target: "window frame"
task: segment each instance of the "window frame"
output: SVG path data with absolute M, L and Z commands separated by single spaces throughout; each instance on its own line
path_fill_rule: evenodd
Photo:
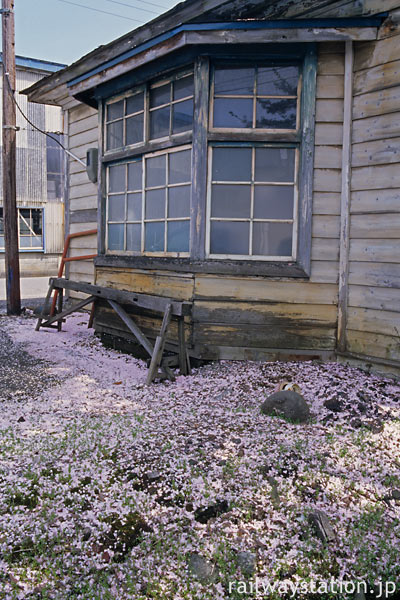
M 297 251 L 298 202 L 298 178 L 299 148 L 293 145 L 269 144 L 267 142 L 264 144 L 258 143 L 254 144 L 250 143 L 237 145 L 232 143 L 209 144 L 208 151 L 209 158 L 208 159 L 208 184 L 206 218 L 206 258 L 224 260 L 228 259 L 233 260 L 241 260 L 281 262 L 284 263 L 296 261 Z M 214 148 L 248 148 L 252 150 L 252 176 L 255 168 L 255 153 L 257 148 L 265 148 L 280 149 L 289 148 L 295 150 L 294 169 L 294 182 L 257 182 L 253 179 L 244 185 L 251 185 L 251 204 L 250 217 L 246 218 L 216 217 L 211 217 L 212 192 L 212 188 L 214 184 L 234 185 L 239 183 L 235 182 L 216 181 L 212 177 L 212 156 Z M 254 198 L 254 193 L 257 186 L 266 184 L 290 186 L 293 186 L 293 219 L 287 219 L 257 218 L 253 216 Z M 292 224 L 292 253 L 291 257 L 267 255 L 265 259 L 262 255 L 253 255 L 251 251 L 254 227 L 254 223 L 290 223 Z M 239 254 L 212 254 L 210 249 L 211 243 L 211 223 L 215 221 L 234 222 L 249 222 L 249 253 L 241 255 Z M 241 181 L 239 185 L 244 184 Z
M 235 68 L 250 66 L 252 63 L 242 60 L 241 62 L 237 60 L 229 61 L 218 61 L 212 65 L 210 76 L 209 128 L 209 132 L 228 134 L 234 130 L 243 135 L 260 132 L 265 136 L 269 136 L 275 134 L 294 133 L 298 131 L 301 123 L 301 101 L 302 77 L 301 60 L 298 61 L 299 71 L 299 76 L 296 96 L 261 95 L 257 94 L 257 73 L 259 68 L 270 67 L 273 62 L 278 63 L 273 66 L 293 66 L 294 60 L 289 64 L 281 60 L 272 60 L 268 63 L 263 64 L 262 60 L 256 62 L 253 66 L 255 70 L 255 75 L 253 87 L 253 94 L 242 95 L 238 94 L 215 94 L 215 74 L 216 70 L 222 67 Z M 257 98 L 270 99 L 297 99 L 296 110 L 296 127 L 293 129 L 279 128 L 256 127 L 257 115 Z M 253 126 L 250 128 L 237 128 L 217 127 L 214 123 L 215 98 L 238 99 L 251 99 L 253 104 L 252 109 L 252 118 Z
M 194 94 L 185 98 L 174 101 L 170 96 L 170 102 L 166 104 L 150 108 L 150 91 L 167 84 L 172 84 L 193 74 L 195 69 L 191 68 L 180 69 L 180 70 L 167 76 L 159 77 L 154 81 L 150 81 L 144 84 L 139 85 L 123 93 L 113 96 L 102 103 L 102 114 L 105 116 L 99 117 L 100 126 L 102 131 L 102 141 L 101 145 L 102 149 L 103 159 L 110 159 L 128 156 L 133 152 L 138 152 L 143 148 L 143 153 L 162 149 L 165 144 L 170 147 L 182 143 L 186 143 L 188 137 L 192 135 L 192 129 L 187 131 L 175 133 L 171 132 L 172 110 L 170 112 L 170 135 L 154 138 L 150 138 L 150 113 L 164 106 L 173 106 L 191 98 L 194 100 Z M 141 113 L 140 111 L 125 116 L 125 109 L 122 117 L 112 120 L 107 120 L 107 108 L 111 105 L 123 100 L 125 108 L 127 99 L 142 93 L 144 94 L 144 110 L 143 108 L 144 119 L 143 140 L 133 144 L 128 145 L 124 144 L 117 148 L 107 149 L 107 125 L 114 122 L 122 121 L 123 125 L 123 142 L 126 142 L 126 123 L 127 119 Z
M 316 43 L 303 44 L 302 70 L 302 84 L 300 102 L 300 119 L 298 131 L 254 129 L 245 133 L 252 138 L 245 142 L 279 145 L 294 144 L 299 146 L 298 173 L 298 205 L 297 250 L 296 259 L 277 260 L 273 258 L 259 259 L 247 256 L 208 257 L 206 251 L 206 216 L 208 180 L 207 176 L 209 145 L 216 143 L 242 142 L 243 131 L 222 131 L 218 128 L 208 127 L 212 95 L 210 74 L 212 57 L 201 55 L 194 62 L 194 116 L 193 129 L 190 133 L 176 134 L 173 139 L 156 140 L 156 144 L 147 142 L 140 148 L 103 153 L 100 169 L 102 182 L 99 189 L 99 198 L 101 209 L 99 216 L 99 255 L 95 262 L 97 266 L 114 266 L 170 270 L 180 272 L 196 272 L 289 278 L 295 277 L 308 278 L 310 274 L 311 254 L 311 226 L 313 174 L 317 49 Z M 123 161 L 148 152 L 180 146 L 192 142 L 192 168 L 193 174 L 191 220 L 191 240 L 190 257 L 143 255 L 128 256 L 120 252 L 111 256 L 105 248 L 105 167 L 113 160 Z M 264 55 L 253 59 L 252 63 L 268 63 L 268 46 Z M 111 98 L 105 98 L 99 111 L 99 121 L 102 126 L 105 104 Z M 288 65 L 291 58 L 298 63 L 298 56 L 285 56 Z M 235 64 L 250 63 L 249 59 L 242 60 L 238 58 Z M 271 52 L 271 61 L 276 62 L 276 45 L 275 54 Z M 102 127 L 102 141 L 106 130 Z
M 140 161 L 142 165 L 141 210 L 141 219 L 110 222 L 108 217 L 109 207 L 109 203 L 106 201 L 106 222 L 107 226 L 105 234 L 105 243 L 108 248 L 108 224 L 124 224 L 124 245 L 126 245 L 126 226 L 130 224 L 140 224 L 141 228 L 141 251 L 127 250 L 107 250 L 108 255 L 120 256 L 122 251 L 124 256 L 147 257 L 173 257 L 177 258 L 190 256 L 190 251 L 175 252 L 166 250 L 151 252 L 145 250 L 145 233 L 146 223 L 155 223 L 160 222 L 164 223 L 164 248 L 167 248 L 168 240 L 168 223 L 175 222 L 189 221 L 190 226 L 190 209 L 187 217 L 168 217 L 169 196 L 168 191 L 172 188 L 191 186 L 191 181 L 180 183 L 170 183 L 169 178 L 169 173 L 170 155 L 176 153 L 188 151 L 192 152 L 192 145 L 184 145 L 176 147 L 165 149 L 149 153 L 134 157 L 127 161 L 108 164 L 106 178 L 107 184 L 107 200 L 110 196 L 117 195 L 125 195 L 125 209 L 128 194 L 133 193 L 139 193 L 139 190 L 129 191 L 127 183 L 127 174 L 125 174 L 126 186 L 125 192 L 109 192 L 109 167 L 121 165 L 125 167 L 131 163 Z M 159 156 L 166 156 L 166 181 L 165 186 L 147 186 L 147 160 L 154 158 Z M 165 188 L 165 214 L 164 219 L 159 218 L 151 219 L 146 218 L 146 192 Z M 189 207 L 191 202 L 191 190 L 190 194 Z
M 28 252 L 41 253 L 45 252 L 45 212 L 43 207 L 31 206 L 17 206 L 18 228 L 18 249 L 19 253 L 26 253 Z M 21 210 L 40 211 L 41 217 L 41 224 L 42 232 L 40 237 L 42 238 L 42 246 L 21 246 L 21 242 L 20 244 L 21 237 L 29 237 L 31 240 L 33 237 L 37 237 L 37 234 L 26 235 L 21 235 L 21 217 L 20 212 Z M 0 206 L 0 209 L 2 213 L 2 218 L 4 221 L 4 206 Z M 5 253 L 5 247 L 0 245 L 0 253 Z M 4 238 L 4 232 L 3 235 Z

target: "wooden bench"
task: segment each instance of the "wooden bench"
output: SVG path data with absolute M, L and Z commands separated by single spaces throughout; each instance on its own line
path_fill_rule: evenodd
M 184 326 L 184 317 L 190 315 L 192 310 L 192 303 L 163 297 L 140 294 L 68 280 L 61 278 L 50 278 L 48 291 L 43 309 L 36 326 L 36 332 L 42 327 L 57 328 L 60 332 L 65 318 L 71 314 L 100 299 L 107 301 L 151 358 L 146 383 L 151 384 L 156 378 L 174 380 L 170 359 L 164 356 L 164 351 L 168 329 L 172 319 L 177 319 L 178 325 L 178 365 L 181 374 L 185 375 L 190 374 L 190 362 L 186 344 Z M 154 344 L 148 339 L 135 322 L 131 316 L 127 314 L 122 305 L 149 310 L 163 315 L 162 325 Z M 68 309 L 63 310 L 63 297 L 64 289 L 88 294 L 88 298 L 84 299 Z M 51 316 L 51 298 L 54 290 L 58 290 L 57 307 L 57 313 Z

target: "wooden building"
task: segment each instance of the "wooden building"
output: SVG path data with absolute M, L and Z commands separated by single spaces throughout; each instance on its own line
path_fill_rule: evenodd
M 55 140 L 61 140 L 63 136 L 62 111 L 59 107 L 42 105 L 29 102 L 26 96 L 20 93 L 24 88 L 65 67 L 65 65 L 21 56 L 16 56 L 16 99 L 21 109 L 31 122 L 42 130 L 51 134 L 51 138 L 34 129 L 17 109 L 16 171 L 17 175 L 17 199 L 19 231 L 20 268 L 21 276 L 49 276 L 57 273 L 59 261 L 63 249 L 64 237 L 63 166 L 64 162 L 62 150 Z M 0 277 L 5 277 L 4 254 L 3 207 L 2 189 L 0 185 Z M 2 122 L 2 115 L 0 109 L 0 127 Z
M 83 159 L 89 147 L 99 148 L 98 184 L 90 183 L 83 167 L 70 159 L 66 199 L 68 232 L 98 228 L 98 235 L 74 239 L 73 254 L 98 253 L 95 262 L 71 263 L 68 275 L 74 281 L 93 281 L 100 286 L 193 302 L 193 310 L 185 325 L 191 356 L 208 359 L 339 358 L 400 374 L 400 0 L 203 0 L 187 0 L 152 22 L 105 46 L 100 47 L 67 68 L 28 88 L 29 101 L 55 104 L 63 108 L 70 150 Z M 118 315 L 100 302 L 96 307 L 95 331 L 128 339 L 132 337 Z M 144 310 L 135 313 L 136 322 L 153 338 L 161 323 L 156 315 Z M 170 343 L 177 333 L 172 327 Z

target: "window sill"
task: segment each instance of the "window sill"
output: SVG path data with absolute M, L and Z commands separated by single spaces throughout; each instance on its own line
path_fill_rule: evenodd
M 151 270 L 155 269 L 160 270 L 173 271 L 183 273 L 196 273 L 257 276 L 287 278 L 304 278 L 308 279 L 309 275 L 302 266 L 297 263 L 276 263 L 260 261 L 232 260 L 219 260 L 215 259 L 195 260 L 188 258 L 122 256 L 108 255 L 99 255 L 94 262 L 96 267 L 106 267 Z

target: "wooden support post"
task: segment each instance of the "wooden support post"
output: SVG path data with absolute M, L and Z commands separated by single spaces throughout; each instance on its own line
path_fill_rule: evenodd
M 88 329 L 94 328 L 93 327 L 94 318 L 95 312 L 95 302 L 93 302 L 91 309 L 88 325 Z
M 184 316 L 178 318 L 178 330 L 179 352 L 179 367 L 181 375 L 188 375 L 188 370 L 187 353 L 185 336 L 184 321 Z
M 57 312 L 58 314 L 62 313 L 63 307 L 63 294 L 64 290 L 62 288 L 59 292 L 57 304 Z M 58 319 L 57 325 L 58 331 L 61 331 L 62 329 L 62 324 L 63 320 L 61 318 L 59 321 Z
M 21 311 L 20 284 L 19 252 L 18 243 L 18 213 L 16 203 L 16 110 L 13 96 L 16 85 L 15 52 L 14 0 L 2 0 L 2 36 L 3 90 L 3 110 L 2 143 L 3 189 L 4 224 L 5 266 L 7 309 L 7 315 L 19 315 Z
M 45 302 L 43 306 L 41 315 L 38 319 L 35 330 L 38 331 L 40 328 L 42 323 L 49 314 L 50 308 L 50 302 L 52 293 L 54 289 L 54 286 L 52 281 L 50 278 L 50 282 L 48 291 L 46 297 Z
M 150 385 L 157 376 L 163 353 L 166 337 L 167 331 L 171 321 L 172 305 L 168 304 L 165 310 L 162 325 L 159 336 L 157 336 L 152 357 L 146 382 L 147 385 Z

